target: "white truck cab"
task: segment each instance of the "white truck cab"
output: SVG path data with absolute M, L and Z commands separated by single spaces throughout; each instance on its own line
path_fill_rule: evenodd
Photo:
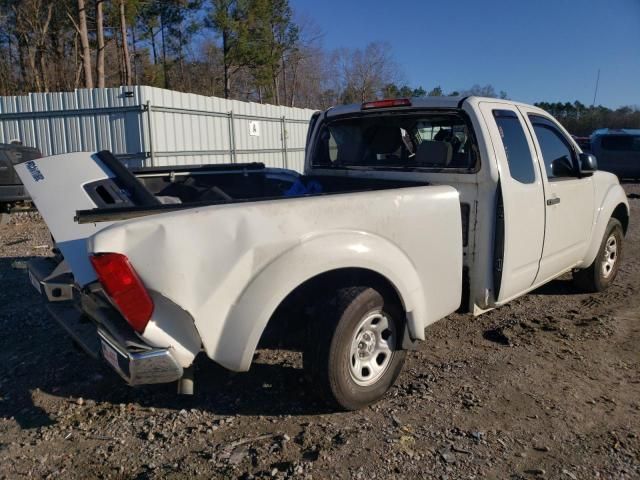
M 261 344 L 293 344 L 303 351 L 304 363 L 317 387 L 331 403 L 346 409 L 359 408 L 381 398 L 399 375 L 406 351 L 425 338 L 425 327 L 460 308 L 479 314 L 514 299 L 571 270 L 579 288 L 599 292 L 615 280 L 630 215 L 626 197 L 615 176 L 597 170 L 595 157 L 583 153 L 565 130 L 549 114 L 533 106 L 489 98 L 431 97 L 387 100 L 337 107 L 315 114 L 310 122 L 304 174 L 252 164 L 145 169 L 129 172 L 108 152 L 68 154 L 25 162 L 15 168 L 51 230 L 64 261 L 29 265 L 33 284 L 48 298 L 53 315 L 91 353 L 106 360 L 130 384 L 166 382 L 189 377 L 190 367 L 199 351 L 230 370 L 249 370 L 255 349 Z M 69 305 L 92 319 L 92 326 L 81 333 Z

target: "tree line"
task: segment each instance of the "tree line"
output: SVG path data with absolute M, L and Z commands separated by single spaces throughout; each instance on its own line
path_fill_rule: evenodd
M 323 108 L 337 104 L 357 102 L 378 98 L 435 96 L 460 94 L 507 98 L 507 92 L 497 90 L 491 85 L 475 85 L 465 90 L 445 92 L 442 87 L 408 86 L 387 42 L 372 42 L 362 48 L 344 48 L 328 51 L 322 47 L 323 32 L 311 19 L 294 15 L 288 0 L 0 0 L 0 95 L 12 95 L 32 92 L 67 91 L 83 87 L 104 87 L 124 85 L 147 85 L 212 96 L 298 107 Z M 538 104 L 551 112 L 573 133 L 581 135 L 603 126 L 640 127 L 638 108 L 625 107 L 614 111 L 601 106 L 588 107 L 580 103 L 542 103 Z
M 595 130 L 601 128 L 610 128 L 614 129 L 629 128 L 640 128 L 640 109 L 636 106 L 625 106 L 614 110 L 600 105 L 596 106 L 587 106 L 577 100 L 573 103 L 567 102 L 539 102 L 534 104 L 543 109 L 551 114 L 562 123 L 565 128 L 571 133 L 578 136 L 588 136 Z
M 383 97 L 446 95 L 439 85 L 427 91 L 421 86 L 411 87 L 405 84 L 401 70 L 393 57 L 390 45 L 384 42 L 371 42 L 363 48 L 344 48 L 328 51 L 322 47 L 322 32 L 310 19 L 294 16 L 288 0 L 0 0 L 0 96 L 32 92 L 65 91 L 82 88 L 143 84 L 206 95 L 291 106 L 322 108 L 335 104 L 357 102 Z M 489 96 L 507 96 L 504 92 L 497 93 L 489 86 L 471 88 Z

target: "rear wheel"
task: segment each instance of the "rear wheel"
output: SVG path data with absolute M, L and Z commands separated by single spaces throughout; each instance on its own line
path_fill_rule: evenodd
M 404 325 L 404 314 L 402 308 L 375 288 L 361 286 L 340 289 L 328 300 L 321 302 L 311 326 L 306 348 L 303 356 L 305 368 L 312 379 L 314 387 L 331 403 L 343 409 L 350 410 L 359 409 L 380 399 L 394 383 L 402 368 L 405 358 L 405 351 L 401 350 L 401 338 Z
M 573 277 L 575 285 L 582 290 L 588 292 L 599 292 L 605 290 L 614 280 L 618 272 L 623 250 L 623 241 L 624 237 L 622 225 L 616 218 L 610 219 L 597 255 L 594 261 L 588 268 L 574 272 Z

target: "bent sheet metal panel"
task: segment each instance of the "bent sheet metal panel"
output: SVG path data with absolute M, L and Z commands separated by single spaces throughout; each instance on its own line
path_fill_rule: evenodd
M 100 232 L 89 240 L 89 251 L 119 251 L 129 257 L 147 287 L 162 294 L 192 315 L 208 355 L 228 368 L 239 370 L 248 368 L 245 351 L 231 352 L 224 348 L 225 333 L 245 340 L 255 334 L 252 328 L 265 325 L 271 312 L 249 298 L 241 299 L 256 306 L 250 312 L 258 316 L 247 322 L 238 322 L 238 328 L 224 328 L 238 300 L 260 273 L 278 259 L 287 259 L 288 252 L 316 237 L 323 236 L 330 240 L 333 234 L 348 232 L 354 235 L 367 235 L 379 239 L 380 250 L 365 255 L 373 265 L 382 267 L 405 287 L 406 303 L 417 306 L 415 314 L 421 328 L 456 309 L 460 301 L 462 258 L 460 211 L 458 193 L 452 188 L 430 186 L 314 197 L 203 207 L 142 218 L 116 224 Z M 340 251 L 344 246 L 337 240 L 322 243 L 322 251 L 305 251 L 306 255 L 291 260 L 281 275 L 303 280 L 323 271 L 314 259 L 340 258 L 345 264 L 333 263 L 330 267 L 359 265 L 357 248 L 351 249 L 351 257 L 345 257 Z M 269 277 L 269 299 L 283 299 L 289 292 L 286 278 Z M 402 253 L 415 272 L 397 271 L 394 265 L 386 265 L 385 261 L 396 256 L 394 249 Z M 408 281 L 413 274 L 420 283 Z

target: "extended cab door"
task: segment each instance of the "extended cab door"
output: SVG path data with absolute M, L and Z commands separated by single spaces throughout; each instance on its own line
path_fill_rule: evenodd
M 499 189 L 495 208 L 496 214 L 494 237 L 494 300 L 496 304 L 502 303 L 528 290 L 533 283 L 536 277 L 542 252 L 545 227 L 545 205 L 542 179 L 535 157 L 535 150 L 522 115 L 516 107 L 504 103 L 480 102 L 480 108 L 489 132 L 499 172 Z
M 591 238 L 594 218 L 594 189 L 592 176 L 580 177 L 578 166 L 578 153 L 575 146 L 566 132 L 550 117 L 542 114 L 538 111 L 524 107 L 518 107 L 527 118 L 528 125 L 534 138 L 538 158 L 543 174 L 545 195 L 546 221 L 544 247 L 539 271 L 535 283 L 540 284 L 570 269 L 583 260 Z

